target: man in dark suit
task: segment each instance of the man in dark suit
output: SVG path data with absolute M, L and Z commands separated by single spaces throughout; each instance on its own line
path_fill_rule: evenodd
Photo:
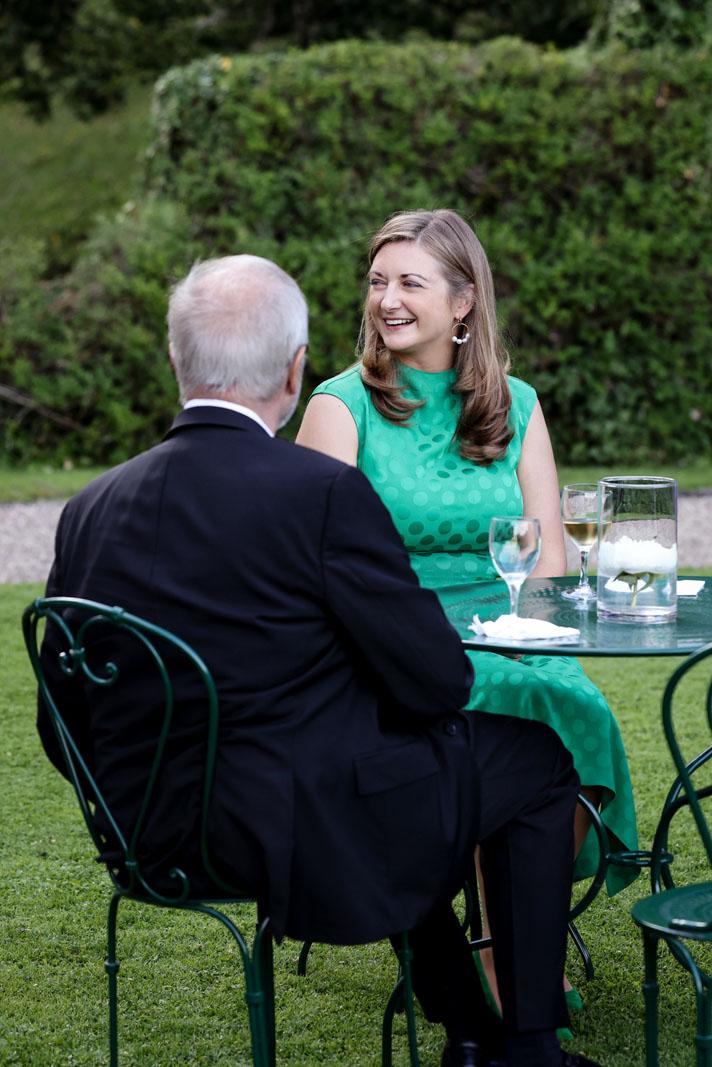
M 449 906 L 471 864 L 474 843 L 481 841 L 505 1012 L 506 1064 L 539 1067 L 590 1062 L 561 1054 L 553 1029 L 567 1022 L 562 987 L 577 781 L 568 754 L 547 727 L 499 716 L 461 716 L 472 679 L 471 668 L 433 593 L 420 588 L 388 515 L 360 471 L 273 436 L 292 414 L 299 394 L 307 337 L 307 308 L 297 284 L 268 260 L 240 255 L 200 264 L 173 290 L 169 312 L 171 356 L 184 406 L 162 443 L 99 478 L 68 503 L 60 520 L 47 595 L 72 595 L 117 604 L 175 632 L 194 647 L 211 668 L 220 696 L 220 737 L 211 816 L 212 849 L 222 873 L 263 897 L 277 935 L 339 943 L 369 942 L 412 928 L 415 988 L 429 1018 L 445 1023 L 448 1035 L 443 1064 L 495 1064 L 494 1037 L 465 938 Z M 152 692 L 127 709 L 110 690 L 65 694 L 63 710 L 79 737 L 95 777 L 124 824 L 129 824 L 154 738 Z M 162 863 L 179 860 L 200 885 L 200 862 L 190 851 L 196 834 L 200 726 L 178 678 L 176 716 L 181 728 L 158 793 L 149 836 Z M 47 752 L 61 770 L 61 758 L 41 706 L 38 726 Z M 42 655 L 51 673 L 56 637 L 48 630 Z

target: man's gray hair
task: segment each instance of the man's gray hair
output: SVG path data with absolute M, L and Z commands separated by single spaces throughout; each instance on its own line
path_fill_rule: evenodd
M 168 312 L 168 328 L 175 370 L 182 403 L 191 396 L 209 396 L 234 390 L 247 400 L 267 401 L 277 394 L 285 382 L 287 371 L 299 348 L 308 343 L 308 311 L 304 296 L 294 280 L 270 260 L 250 255 L 237 255 L 196 263 L 187 276 L 172 289 Z

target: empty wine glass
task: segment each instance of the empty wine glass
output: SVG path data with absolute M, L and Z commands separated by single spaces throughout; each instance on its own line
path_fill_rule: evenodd
M 495 567 L 507 584 L 510 598 L 510 614 L 517 617 L 519 596 L 523 582 L 536 565 L 541 550 L 541 533 L 538 519 L 529 518 L 493 517 L 490 522 L 489 537 L 489 551 Z
M 596 599 L 596 593 L 589 583 L 588 574 L 588 564 L 589 554 L 597 536 L 597 485 L 593 483 L 573 483 L 563 487 L 561 498 L 561 507 L 564 529 L 579 551 L 580 559 L 580 570 L 578 586 L 563 591 L 561 596 L 575 601 L 584 606 Z

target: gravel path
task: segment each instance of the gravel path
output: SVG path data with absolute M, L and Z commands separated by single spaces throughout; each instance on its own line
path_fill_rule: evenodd
M 0 584 L 43 581 L 46 577 L 52 561 L 54 532 L 64 501 L 43 501 L 29 504 L 0 504 Z M 682 495 L 679 500 L 679 563 L 681 567 L 712 567 L 712 491 L 703 493 Z M 571 545 L 569 564 L 573 572 L 577 566 L 577 556 Z

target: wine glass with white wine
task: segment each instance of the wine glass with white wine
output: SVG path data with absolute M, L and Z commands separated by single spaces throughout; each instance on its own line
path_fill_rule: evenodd
M 596 599 L 596 594 L 589 581 L 588 574 L 589 553 L 597 537 L 597 505 L 598 491 L 596 483 L 573 483 L 564 486 L 561 495 L 561 509 L 564 529 L 578 550 L 580 559 L 579 583 L 576 587 L 562 591 L 561 595 L 576 602 L 583 607 Z
M 507 584 L 510 598 L 510 614 L 516 617 L 518 613 L 518 603 L 521 586 L 538 561 L 541 548 L 541 533 L 538 519 L 523 517 L 495 517 L 491 519 L 489 533 L 489 551 L 495 567 Z

